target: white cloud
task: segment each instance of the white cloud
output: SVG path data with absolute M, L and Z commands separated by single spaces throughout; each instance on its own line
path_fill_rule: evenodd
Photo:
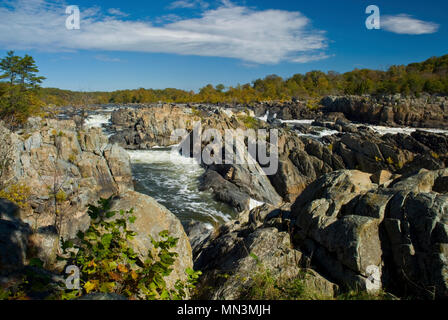
M 206 1 L 200 0 L 178 0 L 173 2 L 167 7 L 170 9 L 188 8 L 192 8 L 199 7 L 203 9 L 205 9 L 209 7 L 209 5 Z
M 110 8 L 109 10 L 108 8 L 108 13 L 111 15 L 125 17 L 129 16 L 128 15 L 128 14 L 121 11 L 120 9 L 116 8 Z
M 429 34 L 437 32 L 439 28 L 438 24 L 432 22 L 428 22 L 416 19 L 409 15 L 405 14 L 401 14 L 397 15 L 389 15 L 381 17 L 381 28 L 382 28 L 388 31 L 400 34 L 418 35 L 425 34 Z
M 27 1 L 17 0 L 9 7 L 0 7 L 0 46 L 9 49 L 34 49 L 61 52 L 66 51 L 89 50 L 169 53 L 176 54 L 234 58 L 253 63 L 272 64 L 284 61 L 294 62 L 305 62 L 325 57 L 323 50 L 328 46 L 324 32 L 311 29 L 310 20 L 299 12 L 276 10 L 256 10 L 234 5 L 228 2 L 217 8 L 204 11 L 199 18 L 185 19 L 156 26 L 149 22 L 123 20 L 116 16 L 102 16 L 98 8 L 81 8 L 81 30 L 66 30 L 65 25 L 65 9 L 62 5 L 40 0 Z

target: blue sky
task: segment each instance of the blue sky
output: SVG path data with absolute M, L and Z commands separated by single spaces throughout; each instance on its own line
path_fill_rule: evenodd
M 3 0 L 0 4 L 0 53 L 13 48 L 19 54 L 29 53 L 35 58 L 43 76 L 48 77 L 43 86 L 85 91 L 169 87 L 195 90 L 210 83 L 215 85 L 221 83 L 227 86 L 246 83 L 270 74 L 277 74 L 283 77 L 314 70 L 345 72 L 357 68 L 385 69 L 391 65 L 422 61 L 432 56 L 448 54 L 448 30 L 447 26 L 448 0 L 405 1 L 381 0 L 320 0 L 308 1 L 264 0 L 228 0 L 100 1 L 75 0 L 59 1 L 31 0 Z M 367 5 L 377 5 L 381 13 L 381 30 L 368 30 L 365 26 Z M 66 5 L 77 5 L 81 12 L 80 30 L 66 30 Z

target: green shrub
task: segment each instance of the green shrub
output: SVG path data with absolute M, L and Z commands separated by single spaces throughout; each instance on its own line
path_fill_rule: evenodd
M 65 192 L 63 190 L 59 190 L 55 195 L 55 200 L 59 203 L 61 203 L 67 200 L 67 196 Z
M 251 129 L 258 129 L 260 126 L 259 120 L 258 120 L 255 118 L 248 115 L 239 115 L 237 118 L 244 124 L 246 128 Z
M 177 246 L 178 239 L 169 236 L 168 231 L 164 231 L 159 234 L 161 241 L 151 240 L 155 250 L 149 253 L 143 262 L 130 246 L 129 242 L 136 234 L 127 227 L 134 222 L 136 218 L 133 214 L 133 210 L 116 212 L 111 210 L 111 198 L 99 200 L 99 207 L 90 205 L 88 213 L 91 218 L 91 225 L 87 231 L 78 233 L 76 241 L 67 241 L 63 242 L 64 257 L 59 257 L 70 265 L 75 265 L 80 268 L 81 280 L 81 289 L 64 293 L 62 299 L 69 299 L 93 292 L 112 293 L 120 294 L 132 299 L 145 299 L 149 300 L 158 299 L 181 299 L 186 298 L 190 289 L 194 289 L 196 281 L 201 273 L 190 269 L 185 270 L 189 280 L 183 282 L 178 280 L 173 288 L 168 288 L 164 279 L 171 274 L 173 265 L 178 254 L 170 250 Z M 117 219 L 111 219 L 119 215 Z

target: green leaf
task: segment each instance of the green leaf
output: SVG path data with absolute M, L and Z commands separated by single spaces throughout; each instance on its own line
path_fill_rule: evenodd
M 43 263 L 44 265 L 43 261 L 38 258 L 31 258 L 29 262 L 29 266 L 41 268 L 43 268 Z
M 168 300 L 170 299 L 170 295 L 168 291 L 167 290 L 163 290 L 160 296 L 161 300 Z
M 110 211 L 106 213 L 106 217 L 109 218 L 111 218 L 115 216 L 116 214 L 116 212 L 114 211 Z
M 109 248 L 113 237 L 112 234 L 106 234 L 101 237 L 101 242 L 106 249 L 108 249 Z
M 65 249 L 72 248 L 73 248 L 74 245 L 72 241 L 68 240 L 69 241 L 65 241 L 61 244 L 63 245 L 61 246 L 64 252 L 67 250 Z

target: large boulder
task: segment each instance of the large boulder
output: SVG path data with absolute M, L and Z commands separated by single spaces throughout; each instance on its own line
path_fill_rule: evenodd
M 244 211 L 235 219 L 222 226 L 209 236 L 196 250 L 195 263 L 195 269 L 201 270 L 203 274 L 199 286 L 200 298 L 207 299 L 220 299 L 229 300 L 245 298 L 245 294 L 257 285 L 257 279 L 267 274 L 278 282 L 290 282 L 299 278 L 305 286 L 317 296 L 331 298 L 337 291 L 337 286 L 332 283 L 313 270 L 304 271 L 303 255 L 300 251 L 293 248 L 289 233 L 283 229 L 283 223 L 278 223 L 284 210 L 268 205 L 264 205 L 250 211 Z
M 114 200 L 111 209 L 112 211 L 129 210 L 132 208 L 136 219 L 134 223 L 130 225 L 130 229 L 136 233 L 135 238 L 129 242 L 135 251 L 143 261 L 147 258 L 148 252 L 154 250 L 151 240 L 151 237 L 156 240 L 160 240 L 159 233 L 163 231 L 168 230 L 171 237 L 178 238 L 177 246 L 173 251 L 177 252 L 178 256 L 173 266 L 173 272 L 165 279 L 169 287 L 174 287 L 175 282 L 179 279 L 186 280 L 186 275 L 185 270 L 192 267 L 192 251 L 189 240 L 179 219 L 172 213 L 149 196 L 133 191 L 128 191 Z
M 165 105 L 160 106 L 154 106 L 131 109 L 121 108 L 112 112 L 111 119 L 114 129 L 117 133 L 111 137 L 111 141 L 116 142 L 122 146 L 131 149 L 146 149 L 155 146 L 168 146 L 177 143 L 170 140 L 172 132 L 177 129 L 183 129 L 192 130 L 194 122 L 202 120 L 198 112 L 192 112 L 191 109 L 177 106 Z
M 213 170 L 207 170 L 200 178 L 200 183 L 199 190 L 204 191 L 208 190 L 212 192 L 216 200 L 226 203 L 240 212 L 249 209 L 250 203 L 250 198 L 247 194 L 242 192 L 236 185 L 230 182 L 223 177 L 217 172 Z

